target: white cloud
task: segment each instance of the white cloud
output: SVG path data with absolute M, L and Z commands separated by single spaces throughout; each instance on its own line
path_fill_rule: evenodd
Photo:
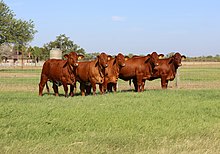
M 118 21 L 119 22 L 120 21 L 124 21 L 126 19 L 124 17 L 120 16 L 113 16 L 111 17 L 112 21 Z

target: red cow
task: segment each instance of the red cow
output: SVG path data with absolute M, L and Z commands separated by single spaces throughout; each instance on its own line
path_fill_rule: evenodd
M 115 93 L 117 89 L 117 83 L 119 76 L 119 72 L 121 68 L 125 66 L 125 62 L 128 58 L 123 55 L 124 54 L 119 53 L 119 54 L 110 60 L 108 62 L 108 67 L 106 69 L 105 74 L 104 87 L 104 91 L 106 91 L 106 89 L 111 92 L 112 92 L 112 86 L 114 90 Z
M 182 58 L 186 58 L 185 56 L 180 54 L 181 53 L 175 53 L 172 57 L 164 59 L 159 59 L 158 62 L 159 65 L 154 68 L 153 73 L 153 74 L 150 80 L 155 80 L 153 79 L 161 78 L 161 86 L 163 89 L 167 89 L 168 81 L 170 81 L 174 80 L 178 67 L 180 67 L 182 65 L 181 62 Z
M 127 60 L 125 63 L 126 66 L 120 69 L 119 78 L 125 80 L 125 81 L 133 79 L 133 81 L 135 88 L 136 91 L 139 92 L 144 90 L 144 84 L 145 80 L 149 80 L 151 78 L 153 71 L 154 67 L 158 65 L 157 60 L 158 62 L 158 54 L 155 52 L 151 53 L 153 54 L 149 54 L 146 56 L 135 56 Z
M 110 60 L 111 56 L 106 55 L 105 53 L 100 53 L 102 54 L 98 55 L 96 60 L 84 62 L 79 62 L 79 65 L 76 70 L 76 78 L 80 83 L 80 88 L 82 96 L 85 96 L 85 91 L 86 89 L 86 94 L 89 94 L 91 90 L 91 85 L 93 89 L 93 95 L 97 94 L 96 93 L 96 84 L 99 84 L 101 95 L 103 92 L 103 84 L 104 82 L 105 68 L 109 67 L 107 63 L 109 58 Z
M 76 52 L 70 52 L 70 53 L 65 55 L 64 57 L 68 59 L 67 60 L 53 59 L 47 60 L 44 64 L 42 70 L 41 77 L 39 85 L 39 96 L 42 96 L 43 89 L 48 80 L 53 82 L 53 88 L 56 96 L 58 96 L 58 85 L 63 85 L 66 98 L 68 95 L 68 89 L 67 85 L 74 85 L 76 81 L 75 78 L 75 70 L 78 65 L 78 58 L 82 58 L 85 56 L 79 55 L 78 56 Z M 49 92 L 49 89 L 47 85 L 47 89 Z

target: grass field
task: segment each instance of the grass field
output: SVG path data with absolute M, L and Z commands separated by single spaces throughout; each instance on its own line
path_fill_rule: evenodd
M 0 69 L 0 153 L 120 153 L 137 153 L 141 154 L 150 153 L 219 153 L 220 147 L 220 65 L 210 65 L 185 65 L 179 70 L 180 80 L 178 88 L 175 87 L 175 81 L 169 84 L 168 90 L 160 90 L 160 80 L 156 80 L 151 82 L 146 81 L 146 91 L 139 93 L 133 92 L 127 82 L 119 81 L 119 91 L 115 94 L 110 94 L 93 96 L 81 97 L 78 90 L 78 95 L 72 98 L 64 98 L 62 87 L 59 88 L 61 95 L 60 97 L 45 94 L 43 97 L 38 97 L 38 86 L 41 70 L 33 68 L 26 69 L 4 68 Z

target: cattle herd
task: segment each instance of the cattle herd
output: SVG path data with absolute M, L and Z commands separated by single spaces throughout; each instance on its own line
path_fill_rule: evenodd
M 58 86 L 63 85 L 66 98 L 68 95 L 68 85 L 70 85 L 70 91 L 69 95 L 74 97 L 74 90 L 76 87 L 76 82 L 80 82 L 80 90 L 82 96 L 89 95 L 92 89 L 93 95 L 96 95 L 96 84 L 98 84 L 101 95 L 107 91 L 110 92 L 117 92 L 117 82 L 119 78 L 125 81 L 132 81 L 135 87 L 135 91 L 140 92 L 144 90 L 145 82 L 147 80 L 152 80 L 156 79 L 161 78 L 161 87 L 166 90 L 168 82 L 174 80 L 178 67 L 180 67 L 182 58 L 186 58 L 185 56 L 180 54 L 181 53 L 176 53 L 172 56 L 168 58 L 160 58 L 165 55 L 154 52 L 145 56 L 134 56 L 130 58 L 120 53 L 117 56 L 113 57 L 105 53 L 101 53 L 95 60 L 87 61 L 82 61 L 78 62 L 78 60 L 83 58 L 85 56 L 80 55 L 75 52 L 71 52 L 65 55 L 66 60 L 51 59 L 46 61 L 43 66 L 39 86 L 39 96 L 42 96 L 44 87 L 46 84 L 47 91 L 49 94 L 49 88 L 47 82 L 50 81 L 53 83 L 53 89 L 56 96 L 58 96 Z

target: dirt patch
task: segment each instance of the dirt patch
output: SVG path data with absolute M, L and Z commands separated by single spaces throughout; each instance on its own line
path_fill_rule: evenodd
M 0 77 L 13 78 L 17 78 L 15 77 L 22 78 L 23 77 L 24 78 L 33 77 L 37 77 L 41 76 L 37 73 L 13 73 L 1 72 L 0 75 Z

